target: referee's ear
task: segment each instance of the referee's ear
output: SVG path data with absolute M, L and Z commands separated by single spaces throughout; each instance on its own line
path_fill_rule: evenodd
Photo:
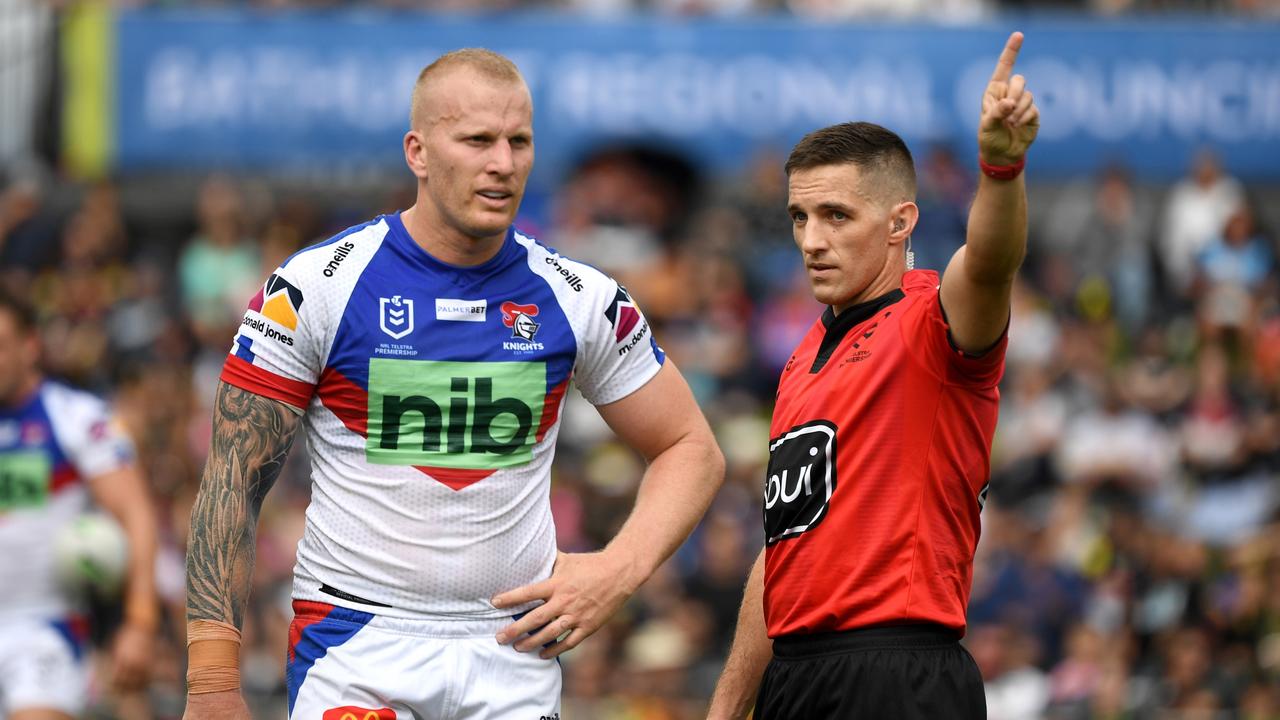
M 889 235 L 890 244 L 894 245 L 906 242 L 910 237 L 919 219 L 919 208 L 914 202 L 908 201 L 896 204 L 891 209 L 889 217 L 890 224 Z
M 411 128 L 404 137 L 404 149 L 406 164 L 414 175 L 421 180 L 426 180 L 427 176 L 426 149 L 425 139 L 420 131 Z

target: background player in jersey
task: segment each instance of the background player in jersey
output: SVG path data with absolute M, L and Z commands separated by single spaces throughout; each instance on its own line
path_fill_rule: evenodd
M 133 449 L 102 401 L 92 395 L 43 378 L 39 368 L 39 339 L 33 313 L 21 300 L 0 291 L 0 718 L 11 720 L 53 720 L 78 716 L 85 706 L 88 677 L 84 663 L 85 620 L 77 598 L 68 597 L 56 581 L 51 541 L 60 530 L 88 509 L 91 500 L 117 517 L 128 538 L 130 556 L 122 623 L 112 641 L 112 681 L 120 690 L 136 689 L 146 681 L 158 616 L 154 587 L 155 519 L 145 486 L 133 462 Z
M 966 244 L 954 254 L 939 285 L 936 273 L 910 270 L 909 239 L 918 219 L 912 158 L 898 135 L 870 123 L 850 123 L 817 130 L 798 142 L 787 162 L 790 214 L 814 295 L 830 307 L 797 348 L 782 374 L 773 420 L 765 497 L 766 545 L 748 580 L 733 649 L 713 699 L 711 718 L 743 718 L 755 702 L 756 718 L 985 718 L 984 689 L 976 664 L 960 645 L 989 468 L 1012 285 L 1026 248 L 1026 193 L 1021 171 L 1026 152 L 1037 134 L 1040 116 L 1023 77 L 1011 73 L 1023 36 L 1012 34 L 983 95 L 978 139 L 982 176 L 969 216 Z
M 559 714 L 559 655 L 593 633 L 687 536 L 718 490 L 724 462 L 682 376 L 665 357 L 627 291 L 602 273 L 551 251 L 512 228 L 534 157 L 530 92 L 512 63 L 489 51 L 467 50 L 445 55 L 423 71 L 415 89 L 404 157 L 418 181 L 415 206 L 359 226 L 287 260 L 250 303 L 217 392 L 211 452 L 193 512 L 188 561 L 189 662 L 187 719 L 249 717 L 239 691 L 238 645 L 253 559 L 256 516 L 301 423 L 307 427 L 314 490 L 296 562 L 287 674 L 292 717 L 547 718 Z M 649 461 L 633 513 L 603 552 L 577 555 L 558 554 L 548 500 L 550 465 L 569 376 L 615 431 Z

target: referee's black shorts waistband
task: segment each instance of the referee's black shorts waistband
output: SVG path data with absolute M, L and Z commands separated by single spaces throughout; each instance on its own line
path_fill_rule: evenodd
M 775 656 L 781 658 L 803 658 L 854 651 L 880 649 L 918 649 L 943 648 L 957 645 L 962 635 L 960 631 L 935 624 L 913 624 L 879 626 L 824 633 L 786 635 L 773 639 L 773 651 Z

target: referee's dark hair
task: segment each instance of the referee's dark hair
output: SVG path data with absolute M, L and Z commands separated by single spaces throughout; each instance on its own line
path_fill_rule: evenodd
M 867 122 L 847 122 L 819 129 L 804 136 L 793 149 L 785 164 L 785 170 L 788 177 L 798 170 L 804 170 L 827 165 L 854 164 L 861 170 L 877 175 L 875 187 L 893 192 L 895 201 L 914 200 L 916 193 L 916 177 L 912 156 L 904 141 L 894 132 L 882 126 Z
M 6 313 L 12 317 L 21 335 L 29 335 L 37 331 L 37 320 L 35 311 L 25 300 L 0 284 L 0 312 Z

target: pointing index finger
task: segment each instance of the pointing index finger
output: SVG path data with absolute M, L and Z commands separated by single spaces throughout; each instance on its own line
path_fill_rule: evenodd
M 1009 37 L 998 60 L 991 79 L 992 82 L 1007 82 L 1010 78 L 1024 37 L 1021 32 L 1015 31 Z

